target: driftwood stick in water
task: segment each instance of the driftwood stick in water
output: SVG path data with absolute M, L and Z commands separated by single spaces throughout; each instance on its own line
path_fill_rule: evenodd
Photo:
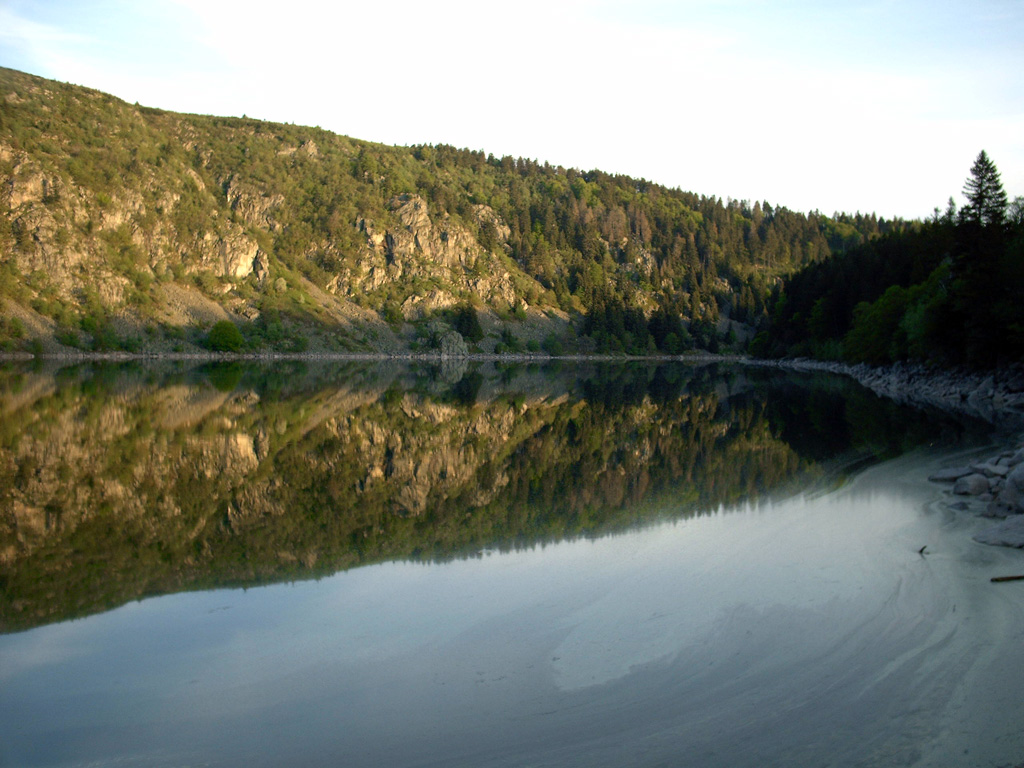
M 1024 580 L 1024 575 L 1014 575 L 1012 576 L 1001 576 L 993 577 L 989 580 L 992 582 L 1006 582 L 1013 581 Z

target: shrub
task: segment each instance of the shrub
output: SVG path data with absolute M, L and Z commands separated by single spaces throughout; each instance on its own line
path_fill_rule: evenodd
M 219 294 L 221 283 L 212 271 L 205 270 L 194 276 L 195 283 L 204 293 L 210 296 L 215 296 Z
M 561 340 L 553 333 L 549 333 L 545 338 L 542 344 L 542 348 L 548 355 L 557 356 L 563 354 L 564 349 Z
M 383 319 L 392 329 L 399 330 L 404 322 L 404 317 L 397 302 L 389 299 L 385 304 L 383 310 Z
M 244 347 L 244 338 L 235 324 L 227 320 L 223 320 L 216 323 L 209 332 L 207 342 L 210 349 L 223 352 L 238 352 Z
M 465 340 L 472 343 L 476 343 L 480 341 L 485 337 L 475 309 L 471 304 L 465 304 L 454 310 L 452 317 L 452 323 L 454 328 L 463 336 Z
M 80 347 L 80 340 L 77 333 L 73 330 L 69 329 L 64 329 L 58 331 L 55 335 L 56 340 L 60 345 L 76 348 Z

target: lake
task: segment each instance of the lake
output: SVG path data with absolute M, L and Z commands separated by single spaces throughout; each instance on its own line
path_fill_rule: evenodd
M 332 363 L 145 363 L 0 368 L 0 766 L 895 766 L 1014 766 L 1024 762 L 1024 601 L 1017 584 L 991 585 L 990 576 L 1024 572 L 1020 552 L 982 546 L 970 540 L 979 521 L 949 510 L 944 488 L 926 482 L 933 469 L 993 450 L 987 426 L 882 400 L 846 379 L 722 365 L 351 361 Z

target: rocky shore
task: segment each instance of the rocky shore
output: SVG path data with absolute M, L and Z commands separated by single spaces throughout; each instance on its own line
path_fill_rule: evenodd
M 933 473 L 928 479 L 934 482 L 951 485 L 951 493 L 961 499 L 949 504 L 950 508 L 957 511 L 974 513 L 983 517 L 1001 521 L 973 536 L 977 542 L 991 545 L 1024 548 L 1024 447 L 1014 450 L 1006 450 L 985 460 L 962 466 L 946 468 Z
M 778 361 L 756 361 L 756 365 L 766 365 L 801 371 L 819 371 L 850 376 L 864 386 L 880 395 L 902 403 L 933 407 L 982 419 L 1003 430 L 1017 433 L 1024 429 L 1024 365 L 1015 364 L 998 371 L 980 372 L 936 369 L 916 364 L 900 363 L 883 367 L 795 359 Z
M 993 425 L 997 440 L 1005 446 L 1000 452 L 984 460 L 940 470 L 929 477 L 930 481 L 950 485 L 949 493 L 957 499 L 947 504 L 951 510 L 991 519 L 995 524 L 973 535 L 976 541 L 988 545 L 1024 548 L 1024 366 L 1014 365 L 996 372 L 978 372 L 930 369 L 921 365 L 899 364 L 885 367 L 857 366 L 808 360 L 785 360 L 754 363 L 801 371 L 819 371 L 849 376 L 881 396 L 912 405 L 936 408 L 981 419 Z

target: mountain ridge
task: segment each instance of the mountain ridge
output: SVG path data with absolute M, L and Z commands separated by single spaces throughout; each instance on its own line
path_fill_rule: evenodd
M 245 350 L 352 352 L 609 352 L 678 354 L 691 349 L 737 349 L 765 321 L 772 285 L 792 271 L 909 224 L 866 216 L 800 214 L 764 203 L 707 198 L 624 176 L 588 172 L 446 146 L 389 147 L 312 128 L 240 118 L 188 115 L 129 104 L 101 92 L 0 68 L 0 345 L 9 350 L 188 351 L 210 346 L 209 330 L 225 320 L 240 328 Z

